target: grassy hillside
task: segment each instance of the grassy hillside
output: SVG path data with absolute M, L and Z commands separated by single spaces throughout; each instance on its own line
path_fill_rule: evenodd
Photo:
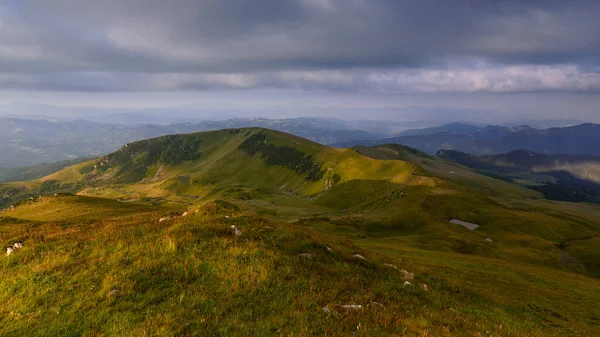
M 226 335 L 230 336 L 279 334 L 288 336 L 339 335 L 471 336 L 476 335 L 512 336 L 590 336 L 598 333 L 600 283 L 576 274 L 505 259 L 416 249 L 398 243 L 396 237 L 353 239 L 345 231 L 332 230 L 323 225 L 275 221 L 224 202 L 209 203 L 190 209 L 190 215 L 159 222 L 159 218 L 170 214 L 166 209 L 146 206 L 141 213 L 138 206 L 98 199 L 59 196 L 24 205 L 14 218 L 0 218 L 0 240 L 6 243 L 21 239 L 25 246 L 10 256 L 0 258 L 0 298 L 4 304 L 0 309 L 0 335 L 24 334 L 31 336 L 118 336 Z M 53 207 L 56 213 L 71 213 L 57 222 L 54 214 L 35 215 L 35 221 L 29 215 Z M 415 272 L 415 279 L 407 286 L 400 271 L 385 264 Z M 245 233 L 237 239 L 230 228 L 234 223 Z M 343 305 L 362 305 L 361 310 L 347 309 Z M 353 259 L 353 254 L 361 254 L 366 260 Z M 85 208 L 78 216 L 70 210 Z M 103 212 L 90 211 L 89 204 Z
M 1 185 L 14 207 L 0 214 L 0 242 L 7 246 L 21 239 L 25 247 L 0 260 L 0 300 L 8 304 L 0 310 L 0 334 L 124 336 L 157 335 L 267 335 L 306 336 L 310 335 L 505 336 L 590 336 L 600 334 L 600 250 L 596 248 L 600 226 L 600 206 L 546 201 L 536 192 L 397 145 L 335 150 L 297 137 L 265 129 L 237 129 L 158 138 L 129 144 L 111 155 L 65 169 L 41 180 Z M 454 218 L 480 225 L 474 232 L 449 222 Z M 416 274 L 407 286 L 401 268 Z M 229 226 L 236 225 L 245 233 L 238 239 Z M 358 311 L 342 305 L 362 305 Z

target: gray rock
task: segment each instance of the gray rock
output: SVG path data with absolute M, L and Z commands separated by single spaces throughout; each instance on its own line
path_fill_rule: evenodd
M 348 310 L 362 310 L 362 305 L 350 304 L 352 305 L 342 305 L 341 308 Z
M 400 272 L 405 281 L 414 281 L 414 274 L 405 270 L 401 270 Z
M 367 260 L 365 258 L 365 257 L 359 254 L 355 254 L 354 253 L 353 258 L 363 261 Z
M 117 288 L 114 288 L 116 289 L 112 289 L 108 294 L 108 297 L 113 298 L 117 297 L 120 294 L 121 290 Z
M 487 238 L 484 240 L 491 243 L 494 242 L 493 239 L 489 238 Z

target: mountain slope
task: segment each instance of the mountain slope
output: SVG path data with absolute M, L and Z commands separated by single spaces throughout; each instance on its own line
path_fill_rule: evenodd
M 26 246 L 7 257 L 0 257 L 0 300 L 9 305 L 0 309 L 0 335 L 24 331 L 31 335 L 168 335 L 175 331 L 182 335 L 267 335 L 278 332 L 289 335 L 340 334 L 465 336 L 479 334 L 530 336 L 596 335 L 600 298 L 600 251 L 593 249 L 600 226 L 600 208 L 589 205 L 547 201 L 533 190 L 481 175 L 467 168 L 397 144 L 337 150 L 298 137 L 271 130 L 250 128 L 168 136 L 132 143 L 105 157 L 76 165 L 38 180 L 0 185 L 7 210 L 0 215 L 0 242 L 6 245 L 22 240 Z M 450 222 L 453 218 L 479 225 L 473 232 Z M 231 228 L 232 224 L 243 232 L 239 238 Z M 342 305 L 362 305 L 359 310 Z

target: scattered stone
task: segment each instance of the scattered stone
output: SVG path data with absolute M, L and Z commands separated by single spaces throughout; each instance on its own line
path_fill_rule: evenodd
M 428 291 L 428 286 L 426 284 L 422 283 L 420 284 L 421 288 L 425 291 Z
M 19 242 L 14 243 L 13 247 L 15 248 L 13 249 L 19 249 L 23 248 L 23 243 L 19 241 Z
M 359 254 L 355 254 L 354 253 L 353 258 L 363 261 L 367 260 L 365 258 L 365 257 Z
M 182 215 L 182 217 L 186 217 L 188 214 L 188 212 L 184 212 Z
M 357 305 L 353 304 L 351 305 L 342 305 L 341 308 L 348 310 L 362 310 L 362 305 Z
M 412 285 L 409 281 L 405 281 L 404 286 L 412 286 Z
M 449 308 L 449 311 L 453 312 L 457 312 L 456 311 L 454 308 Z
M 231 227 L 233 230 L 235 236 L 238 237 L 242 236 L 243 232 L 240 230 L 234 225 L 231 226 Z
M 485 241 L 492 243 L 494 242 L 493 239 L 490 238 L 486 238 Z
M 14 251 L 15 250 L 11 247 L 7 247 L 9 248 L 6 248 L 6 256 L 7 256 L 11 255 Z
M 334 252 L 333 249 L 332 250 L 329 246 L 325 246 L 325 248 L 326 248 L 328 252 L 333 253 Z
M 407 281 L 413 281 L 414 279 L 414 274 L 403 269 L 400 272 L 403 278 Z
M 471 223 L 456 219 L 453 219 L 449 222 L 455 224 L 460 225 L 470 230 L 474 230 L 479 227 L 479 225 Z
M 312 257 L 312 254 L 306 253 L 301 254 L 297 255 L 302 258 L 312 259 L 313 255 Z
M 226 220 L 227 219 L 231 218 L 229 216 L 225 216 Z
M 378 302 L 372 302 L 372 303 L 368 305 L 370 306 L 376 306 L 382 308 L 384 307 L 384 305 Z
M 384 263 L 383 266 L 384 266 L 395 269 L 397 270 L 398 268 L 396 265 L 392 264 Z
M 59 195 L 55 193 L 54 196 L 55 197 L 57 197 Z
M 327 314 L 331 313 L 331 310 L 327 307 L 329 306 L 326 306 L 322 308 L 323 312 L 327 313 Z
M 169 218 L 167 217 L 163 217 L 159 219 L 159 222 L 163 222 L 169 220 Z

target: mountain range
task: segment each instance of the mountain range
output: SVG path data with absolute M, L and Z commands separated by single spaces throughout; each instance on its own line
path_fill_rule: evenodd
M 408 129 L 396 123 L 381 121 L 348 121 L 326 118 L 258 119 L 235 119 L 164 125 L 153 124 L 133 125 L 100 123 L 83 120 L 38 120 L 0 117 L 0 150 L 3 155 L 0 159 L 0 168 L 13 168 L 102 155 L 114 151 L 124 143 L 170 134 L 178 134 L 229 128 L 262 127 L 290 133 L 326 145 L 345 147 L 391 143 L 403 144 L 434 155 L 439 149 L 449 149 L 476 154 L 498 154 L 520 149 L 543 153 L 585 154 L 596 155 L 600 153 L 597 146 L 600 128 L 598 124 L 583 124 L 570 127 L 543 129 L 536 129 L 526 126 L 479 126 L 461 123 L 448 124 L 437 127 L 405 130 L 389 138 L 397 129 Z
M 535 129 L 528 126 L 488 126 L 482 127 L 460 124 L 450 124 L 439 127 L 407 131 L 394 137 L 374 141 L 370 140 L 354 141 L 334 144 L 338 147 L 351 147 L 357 145 L 371 145 L 392 143 L 405 145 L 425 152 L 429 154 L 434 154 L 441 149 L 458 151 L 478 155 L 499 154 L 517 150 L 526 150 L 539 153 L 548 154 L 600 155 L 600 124 L 587 123 L 568 127 L 557 127 L 546 129 Z

